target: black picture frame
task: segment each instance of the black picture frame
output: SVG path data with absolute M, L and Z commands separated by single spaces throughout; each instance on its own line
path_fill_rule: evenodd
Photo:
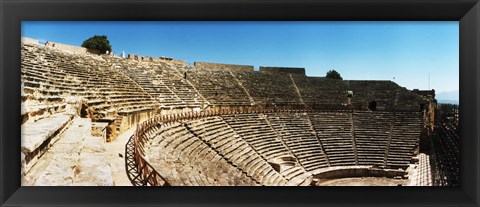
M 209 206 L 353 206 L 479 206 L 480 201 L 479 160 L 479 129 L 480 32 L 480 4 L 478 0 L 338 0 L 275 0 L 235 0 L 231 1 L 211 0 L 182 0 L 178 1 L 166 0 L 119 1 L 103 0 L 66 0 L 0 0 L 1 29 L 0 84 L 0 205 L 5 206 L 190 206 L 198 205 Z M 461 174 L 459 187 L 322 187 L 312 188 L 290 187 L 21 187 L 20 182 L 20 85 L 20 24 L 25 20 L 188 20 L 274 20 L 385 21 L 460 21 L 460 82 Z

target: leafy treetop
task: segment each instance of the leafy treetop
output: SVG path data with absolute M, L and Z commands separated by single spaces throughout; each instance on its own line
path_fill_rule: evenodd
M 105 54 L 107 50 L 108 51 L 111 52 L 111 46 L 109 40 L 108 40 L 106 35 L 103 35 L 99 36 L 95 35 L 95 36 L 89 38 L 83 42 L 81 46 L 87 48 L 87 49 L 91 49 L 99 51 L 101 54 Z
M 336 79 L 343 80 L 343 79 L 339 73 L 335 70 L 331 70 L 327 72 L 326 75 L 327 78 Z

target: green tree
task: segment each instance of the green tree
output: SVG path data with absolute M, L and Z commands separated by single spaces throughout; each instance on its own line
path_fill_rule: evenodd
M 343 80 L 343 79 L 340 74 L 336 71 L 335 70 L 331 70 L 327 72 L 326 75 L 327 78 L 336 79 Z
M 99 36 L 95 35 L 95 36 L 89 38 L 83 42 L 81 46 L 86 48 L 89 49 L 95 50 L 99 52 L 101 53 L 99 54 L 105 54 L 107 50 L 108 51 L 111 52 L 111 46 L 109 40 L 108 40 L 106 35 Z

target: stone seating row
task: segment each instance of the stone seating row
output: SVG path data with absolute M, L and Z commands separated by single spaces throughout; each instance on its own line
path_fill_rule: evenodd
M 116 63 L 116 67 L 122 70 L 131 78 L 144 88 L 146 88 L 148 92 L 152 92 L 155 98 L 161 98 L 165 104 L 164 107 L 198 107 L 205 102 L 189 82 L 180 76 L 178 69 L 163 63 L 145 63 L 122 60 Z
M 313 126 L 316 131 L 318 137 L 322 144 L 331 166 L 336 166 L 355 165 L 355 158 L 356 154 L 354 150 L 354 142 L 352 132 L 351 133 L 352 124 L 350 121 L 350 115 L 347 113 L 323 112 L 319 113 L 310 113 L 309 115 Z
M 376 112 L 353 112 L 353 121 L 355 137 L 357 155 L 358 163 L 361 165 L 371 165 L 384 166 L 385 155 L 390 133 L 392 128 L 393 118 L 392 113 Z
M 229 142 L 227 137 L 219 141 L 221 145 L 220 150 L 227 149 L 237 149 L 242 145 L 238 143 L 243 139 L 259 154 L 267 161 L 279 157 L 289 154 L 285 145 L 283 145 L 279 139 L 278 134 L 275 133 L 273 128 L 269 128 L 265 126 L 266 122 L 265 117 L 259 117 L 258 115 L 240 114 L 232 117 L 228 115 L 222 117 L 226 124 L 233 129 L 241 138 L 235 142 Z M 289 171 L 285 173 L 281 173 L 288 181 L 285 185 L 297 185 L 304 184 L 303 181 L 311 176 L 303 167 L 297 166 L 294 171 Z M 279 178 L 272 178 L 270 174 L 274 174 L 270 166 L 262 165 L 260 175 L 267 173 L 267 177 L 262 178 L 261 182 L 268 182 L 263 185 L 277 185 L 283 183 L 279 183 Z M 305 158 L 304 160 L 308 162 L 312 157 L 300 155 Z M 264 127 L 251 127 L 253 126 L 257 126 L 262 123 Z M 245 145 L 244 145 L 246 149 L 251 149 Z M 300 153 L 304 149 L 298 149 Z M 214 147 L 217 145 L 212 145 L 210 146 Z
M 270 127 L 268 125 L 265 119 L 261 117 L 257 114 L 238 114 L 234 115 L 227 115 L 221 116 L 226 122 L 229 125 L 243 138 L 258 152 L 267 160 L 289 154 L 287 147 L 283 144 L 280 138 L 276 132 Z
M 217 153 L 210 147 L 197 137 L 192 134 L 183 124 L 175 123 L 164 127 L 159 128 L 158 132 L 152 136 L 151 143 L 147 152 L 148 160 L 165 179 L 172 185 L 192 185 L 196 186 L 203 185 L 209 186 L 214 185 L 220 186 L 231 185 L 257 185 L 259 184 L 246 175 L 239 169 L 228 163 L 222 156 Z
M 156 99 L 166 106 L 171 106 L 186 107 L 185 102 L 180 99 L 163 81 L 159 80 L 159 77 L 152 71 L 154 70 L 149 70 L 143 67 L 128 65 L 122 65 L 118 64 L 117 67 L 124 70 L 126 74 L 140 85 L 146 91 Z
M 394 168 L 408 166 L 420 134 L 421 120 L 418 113 L 368 112 L 357 112 L 352 113 L 344 112 L 327 112 L 295 113 L 241 114 L 216 116 L 192 120 L 187 120 L 182 123 L 172 123 L 152 128 L 153 133 L 148 133 L 152 140 L 148 149 L 150 162 L 158 162 L 155 166 L 163 167 L 160 171 L 174 183 L 181 185 L 235 185 L 225 178 L 231 173 L 257 185 L 303 185 L 311 176 L 311 172 L 332 166 L 353 166 L 357 165 L 387 167 Z M 292 156 L 299 160 L 299 165 L 285 168 L 280 172 L 274 169 L 268 162 L 283 156 Z M 223 163 L 219 169 L 230 168 L 223 175 L 213 171 L 211 164 L 197 160 L 199 156 L 211 161 L 212 157 L 220 156 L 215 162 Z M 166 157 L 171 156 L 176 159 L 187 159 L 182 161 L 157 160 L 161 158 L 162 152 Z M 415 126 L 419 130 L 406 130 Z M 319 166 L 312 167 L 308 164 L 314 164 Z M 187 178 L 196 178 L 186 182 Z M 398 114 L 401 118 L 394 119 Z M 326 157 L 322 155 L 324 149 Z M 212 181 L 212 176 L 217 179 Z
M 136 88 L 140 91 L 146 92 L 161 102 L 161 106 L 167 108 L 198 107 L 207 102 L 225 105 L 244 105 L 249 104 L 245 90 L 250 94 L 257 105 L 267 106 L 278 105 L 297 105 L 302 104 L 294 86 L 296 84 L 305 104 L 321 106 L 326 105 L 339 105 L 347 103 L 346 90 L 354 90 L 354 95 L 351 99 L 352 104 L 366 107 L 371 99 L 376 99 L 380 108 L 392 108 L 395 95 L 398 91 L 398 85 L 388 81 L 341 81 L 294 75 L 274 74 L 249 71 L 223 71 L 197 70 L 185 69 L 164 63 L 152 63 L 124 60 L 120 58 L 101 60 L 88 56 L 65 54 L 37 46 L 24 46 L 22 52 L 22 59 L 25 66 L 32 67 L 41 75 L 48 71 L 48 76 L 60 81 L 49 82 L 55 85 L 82 85 L 92 89 L 99 85 L 115 85 L 114 88 L 119 89 Z M 399 95 L 399 103 L 398 109 L 405 110 L 412 108 L 418 108 L 418 103 L 411 100 L 417 97 L 404 89 Z M 140 86 L 132 85 L 130 80 L 125 81 L 127 75 Z M 186 72 L 188 77 L 184 78 L 182 72 Z M 243 87 L 238 84 L 236 80 L 242 83 Z M 61 77 L 73 76 L 67 79 Z M 217 84 L 220 88 L 214 88 Z M 202 95 L 207 97 L 206 101 Z M 198 87 L 199 92 L 194 87 Z
M 248 95 L 238 83 L 228 70 L 184 70 L 183 72 L 186 74 L 187 78 L 197 89 L 211 104 L 216 105 L 223 106 L 242 105 L 250 105 L 250 102 L 248 98 Z
M 298 159 L 300 163 L 304 166 L 307 171 L 311 171 L 328 166 L 327 161 L 318 139 L 315 135 L 315 133 L 312 128 L 308 124 L 308 119 L 305 114 L 278 113 L 276 114 L 267 114 L 268 120 L 276 131 L 280 132 L 284 141 L 289 148 Z
M 293 78 L 301 94 L 304 101 L 307 105 L 324 104 L 329 104 L 340 105 L 343 103 L 347 103 L 347 94 L 346 92 L 347 88 L 344 81 L 338 80 L 334 80 L 326 78 L 315 77 L 311 77 L 296 75 L 292 75 L 292 79 Z
M 197 136 L 205 141 L 211 147 L 217 151 L 225 158 L 231 162 L 235 166 L 245 171 L 245 172 L 263 185 L 273 186 L 283 185 L 288 181 L 283 177 L 270 166 L 265 159 L 260 156 L 256 151 L 231 128 L 219 117 L 209 117 L 203 119 L 187 122 L 191 129 Z
M 96 101 L 95 105 L 103 105 L 100 107 L 96 106 L 96 114 L 103 116 L 108 111 L 117 111 L 141 109 L 148 107 L 152 108 L 159 103 L 151 98 L 149 94 L 145 92 L 131 80 L 125 78 L 124 74 L 111 69 L 111 65 L 98 59 L 81 57 L 77 55 L 64 54 L 55 50 L 51 50 L 38 46 L 31 47 L 23 45 L 22 50 L 22 82 L 25 88 L 29 90 L 38 91 L 36 95 L 40 94 L 49 95 L 49 99 L 56 98 L 59 100 L 71 96 L 80 96 L 89 100 Z M 99 100 L 105 100 L 105 103 L 98 103 Z M 45 106 L 52 102 L 44 102 Z M 141 103 L 144 107 L 138 107 Z
M 177 68 L 168 64 L 162 63 L 153 67 L 154 72 L 160 76 L 160 80 L 164 82 L 172 91 L 190 107 L 199 107 L 206 102 L 200 95 L 187 79 L 184 79 Z
M 211 117 L 209 122 L 205 120 L 188 122 L 184 125 L 177 123 L 167 125 L 156 133 L 149 135 L 153 138 L 149 150 L 149 160 L 156 163 L 158 159 L 162 160 L 161 156 L 156 155 L 155 152 L 162 152 L 174 157 L 181 159 L 192 156 L 192 157 L 199 156 L 188 148 L 193 145 L 195 139 L 201 138 L 205 142 L 198 142 L 199 145 L 203 144 L 219 154 L 231 165 L 244 172 L 249 177 L 256 181 L 256 184 L 277 186 L 278 185 L 305 185 L 309 183 L 304 181 L 312 176 L 308 173 L 302 168 L 297 166 L 280 173 L 276 171 L 257 153 L 244 141 L 242 141 L 240 137 L 229 139 L 229 133 L 234 133 L 231 127 L 228 133 L 223 133 L 222 129 L 229 129 L 228 125 L 219 117 Z M 177 184 L 183 185 L 182 183 L 178 183 L 178 179 L 171 181 Z M 220 184 L 223 185 L 232 185 L 232 182 Z M 161 163 L 165 166 L 172 166 L 165 163 Z M 211 124 L 203 125 L 203 122 L 207 122 Z M 184 153 L 175 153 L 175 151 L 186 152 Z M 165 172 L 167 176 L 172 172 Z M 162 174 L 161 169 L 157 170 Z
M 252 97 L 257 105 L 265 106 L 280 105 L 290 105 L 294 104 L 297 105 L 302 104 L 296 91 L 291 80 L 288 75 L 282 74 L 277 74 L 265 73 L 250 71 L 232 71 L 236 78 L 241 82 L 244 87 Z
M 396 114 L 394 122 L 394 126 L 392 131 L 392 135 L 388 152 L 386 165 L 390 167 L 398 167 L 403 168 L 407 167 L 411 160 L 413 156 L 414 150 L 418 145 L 421 132 L 421 120 L 419 117 L 419 113 L 406 113 L 402 114 Z

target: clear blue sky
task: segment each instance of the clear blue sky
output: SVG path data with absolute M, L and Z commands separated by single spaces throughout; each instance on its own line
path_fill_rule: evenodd
M 184 60 L 190 63 L 197 61 L 252 65 L 256 67 L 263 66 L 305 67 L 308 76 L 324 76 L 329 69 L 336 69 L 346 80 L 391 80 L 410 89 L 429 89 L 428 79 L 430 73 L 430 87 L 436 90 L 437 94 L 454 91 L 448 99 L 458 99 L 459 77 L 459 22 L 53 22 L 23 21 L 22 26 L 22 36 L 79 46 L 86 39 L 94 35 L 107 35 L 114 51 L 118 56 L 122 52 L 155 57 L 166 56 Z

